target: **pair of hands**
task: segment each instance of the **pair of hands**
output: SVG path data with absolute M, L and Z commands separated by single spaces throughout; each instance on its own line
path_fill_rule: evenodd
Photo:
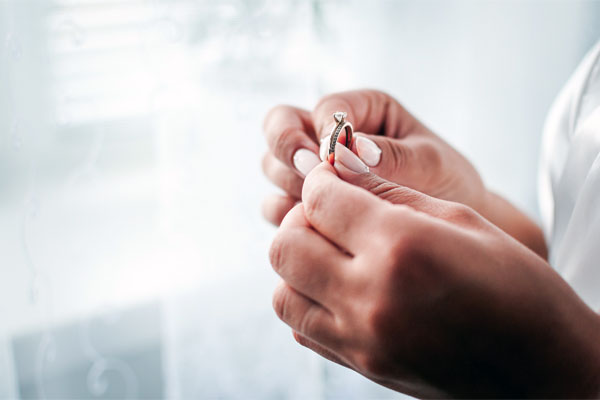
M 348 119 L 354 126 L 356 138 L 352 149 L 368 166 L 372 172 L 389 181 L 408 187 L 437 198 L 457 202 L 468 206 L 544 258 L 547 252 L 542 232 L 530 219 L 501 197 L 487 190 L 475 168 L 457 151 L 421 123 L 389 95 L 375 90 L 361 90 L 330 95 L 323 98 L 312 112 L 289 106 L 278 106 L 271 110 L 265 119 L 264 128 L 269 150 L 263 158 L 262 165 L 265 175 L 284 191 L 285 195 L 274 195 L 266 199 L 263 205 L 263 213 L 268 221 L 278 225 L 286 214 L 301 198 L 303 179 L 319 162 L 319 141 L 327 139 L 333 125 L 332 113 L 336 111 L 347 111 Z
M 263 163 L 266 175 L 288 193 L 284 196 L 266 200 L 264 212 L 268 219 L 281 225 L 270 251 L 271 263 L 282 280 L 273 297 L 274 308 L 281 319 L 292 327 L 296 340 L 327 358 L 348 367 L 385 386 L 419 397 L 467 396 L 574 396 L 597 395 L 600 373 L 599 318 L 542 259 L 515 239 L 544 254 L 529 220 L 505 202 L 487 192 L 474 168 L 446 143 L 430 132 L 389 96 L 372 90 L 330 96 L 321 101 L 313 113 L 289 107 L 277 107 L 266 117 L 265 128 L 270 149 Z M 338 144 L 334 166 L 309 159 L 306 152 L 296 153 L 299 148 L 318 153 L 317 139 L 327 133 L 333 111 L 346 110 L 357 131 L 376 135 L 367 137 L 381 150 L 378 160 L 356 141 L 351 151 Z M 355 152 L 371 163 L 370 172 Z M 504 214 L 495 225 L 487 221 Z

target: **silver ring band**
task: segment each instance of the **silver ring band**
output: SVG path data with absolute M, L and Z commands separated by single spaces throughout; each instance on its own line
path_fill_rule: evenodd
M 334 119 L 336 122 L 331 134 L 328 153 L 328 158 L 332 165 L 334 160 L 332 156 L 335 152 L 335 147 L 339 137 L 340 133 L 345 129 L 346 133 L 346 147 L 351 148 L 352 144 L 353 132 L 353 127 L 351 123 L 346 121 L 347 113 L 339 111 L 333 114 Z

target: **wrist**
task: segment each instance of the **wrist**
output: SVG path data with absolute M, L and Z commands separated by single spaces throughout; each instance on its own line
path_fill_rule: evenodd
M 547 248 L 543 233 L 539 226 L 507 200 L 497 194 L 486 189 L 484 193 L 480 209 L 478 211 L 482 216 L 533 251 L 544 259 L 547 259 Z

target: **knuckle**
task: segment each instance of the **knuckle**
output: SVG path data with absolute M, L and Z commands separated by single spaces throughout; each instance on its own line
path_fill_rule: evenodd
M 327 183 L 310 179 L 310 175 L 305 181 L 302 196 L 306 218 L 309 220 L 313 220 L 313 218 L 321 212 L 324 207 L 324 198 L 331 192 L 333 188 L 331 183 Z
M 414 211 L 408 206 L 401 205 L 400 207 L 396 206 L 393 214 L 387 214 L 388 218 L 402 221 L 402 229 L 392 228 L 391 231 L 382 232 L 382 236 L 376 238 L 378 255 L 381 267 L 380 274 L 380 281 L 385 288 L 396 290 L 399 287 L 405 286 L 406 282 L 413 281 L 415 270 L 421 269 L 414 267 L 421 264 L 424 252 L 422 242 L 427 235 L 427 228 L 411 221 Z M 407 214 L 410 213 L 409 218 L 397 217 L 400 215 Z
M 476 212 L 468 206 L 461 204 L 455 204 L 450 207 L 449 214 L 449 219 L 455 222 L 470 225 L 475 224 L 478 220 L 478 216 Z
M 283 266 L 286 255 L 289 250 L 289 242 L 287 234 L 280 230 L 280 231 L 275 237 L 271 245 L 269 252 L 269 259 L 272 266 L 275 271 L 279 272 Z
M 442 166 L 442 157 L 436 145 L 432 143 L 428 140 L 423 143 L 419 146 L 419 165 L 425 170 L 429 171 L 430 175 L 432 171 L 438 171 Z
M 279 133 L 274 136 L 272 140 L 272 149 L 275 154 L 282 160 L 291 164 L 293 152 L 295 148 L 294 140 L 297 128 L 293 127 L 287 127 L 282 129 Z
M 306 311 L 300 318 L 298 326 L 298 330 L 302 333 L 308 337 L 314 337 L 319 335 L 320 333 L 317 328 L 318 328 L 316 321 L 314 311 L 314 307 L 309 307 Z
M 389 254 L 392 261 L 396 264 L 398 263 L 403 264 L 412 260 L 415 254 L 415 249 L 413 237 L 409 235 L 404 234 L 398 236 L 393 242 L 390 248 Z
M 381 180 L 374 177 L 372 177 L 372 181 L 369 189 L 372 193 L 383 199 L 388 199 L 393 196 L 393 195 L 399 187 L 398 185 L 391 182 L 385 180 Z
M 410 205 L 417 205 L 421 202 L 422 194 L 414 190 L 407 187 L 388 182 L 382 182 L 373 189 L 372 192 L 381 198 L 401 207 L 404 214 L 401 216 L 406 217 L 406 213 Z
M 409 167 L 413 158 L 413 151 L 411 147 L 403 144 L 397 141 L 388 141 L 388 150 L 387 154 L 388 160 L 387 164 L 390 165 L 391 171 L 398 172 L 403 171 Z
M 314 110 L 316 115 L 320 115 L 321 117 L 339 110 L 344 110 L 349 113 L 350 116 L 354 114 L 353 106 L 346 97 L 348 94 L 339 92 L 326 95 L 319 100 Z M 318 133 L 324 133 L 323 131 L 331 120 L 327 119 L 327 121 L 318 121 Z
M 278 104 L 271 108 L 265 115 L 263 122 L 263 129 L 266 133 L 267 132 L 269 125 L 270 121 L 271 121 L 279 114 L 285 114 L 289 111 L 290 107 L 290 106 L 282 104 Z
M 341 93 L 331 93 L 324 96 L 320 98 L 315 107 L 315 109 L 319 109 L 328 107 L 330 105 L 339 104 L 341 100 L 341 96 L 340 98 Z
M 381 104 L 386 104 L 388 101 L 393 100 L 391 96 L 387 93 L 380 90 L 374 89 L 366 89 L 364 92 L 365 95 L 369 97 L 374 101 Z
M 303 336 L 296 331 L 293 331 L 293 337 L 296 342 L 301 345 L 305 347 L 308 347 L 310 342 Z
M 390 369 L 389 354 L 384 347 L 387 342 L 398 334 L 398 316 L 390 312 L 380 301 L 380 305 L 372 306 L 366 322 L 367 328 L 367 334 L 370 339 L 371 345 L 366 349 L 362 349 L 358 351 L 358 358 L 359 368 L 371 375 L 382 376 L 390 373 Z
M 381 377 L 387 376 L 390 372 L 389 367 L 385 361 L 385 358 L 380 356 L 377 351 L 371 350 L 366 351 L 364 350 L 358 353 L 355 357 L 355 363 L 358 369 L 366 375 L 368 376 Z
M 396 221 L 401 221 L 404 228 L 393 233 L 391 240 L 388 236 L 387 243 L 387 250 L 385 254 L 390 262 L 394 264 L 405 263 L 413 259 L 417 252 L 417 243 L 419 234 L 419 230 L 414 225 L 411 221 L 414 210 L 409 206 L 403 204 L 394 206 L 393 214 L 390 216 Z
M 383 310 L 382 299 L 377 298 L 372 300 L 372 304 L 367 308 L 366 315 L 367 319 L 366 321 L 366 325 L 369 330 L 369 334 L 375 339 L 378 339 L 385 330 L 386 322 L 389 323 L 389 318 Z
M 412 221 L 414 212 L 413 208 L 404 204 L 390 204 L 384 203 L 385 207 L 373 214 L 373 218 L 382 225 L 382 229 L 375 232 L 370 236 L 369 240 L 378 256 L 378 260 L 385 266 L 394 265 L 410 256 L 413 250 L 411 246 L 415 241 L 412 227 L 415 225 Z
M 287 289 L 286 285 L 280 285 L 275 291 L 273 295 L 272 304 L 274 310 L 277 316 L 283 321 L 287 321 L 288 315 L 288 306 L 287 308 L 288 301 L 287 301 L 289 294 L 289 289 Z

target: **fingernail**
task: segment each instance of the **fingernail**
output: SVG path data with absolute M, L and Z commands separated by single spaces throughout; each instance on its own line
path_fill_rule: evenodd
M 382 150 L 376 145 L 376 143 L 369 139 L 361 136 L 356 136 L 356 144 L 358 155 L 367 165 L 373 167 L 379 164 L 381 157 Z
M 336 143 L 335 152 L 335 162 L 334 167 L 338 162 L 347 168 L 354 172 L 359 173 L 364 173 L 369 172 L 368 166 L 357 156 L 350 150 L 340 143 Z
M 311 151 L 307 149 L 301 148 L 294 153 L 293 158 L 293 163 L 296 169 L 304 176 L 308 175 L 311 170 L 320 163 L 320 161 L 317 155 Z
M 327 159 L 329 146 L 331 135 L 328 135 L 321 139 L 320 148 L 320 157 L 323 162 Z

